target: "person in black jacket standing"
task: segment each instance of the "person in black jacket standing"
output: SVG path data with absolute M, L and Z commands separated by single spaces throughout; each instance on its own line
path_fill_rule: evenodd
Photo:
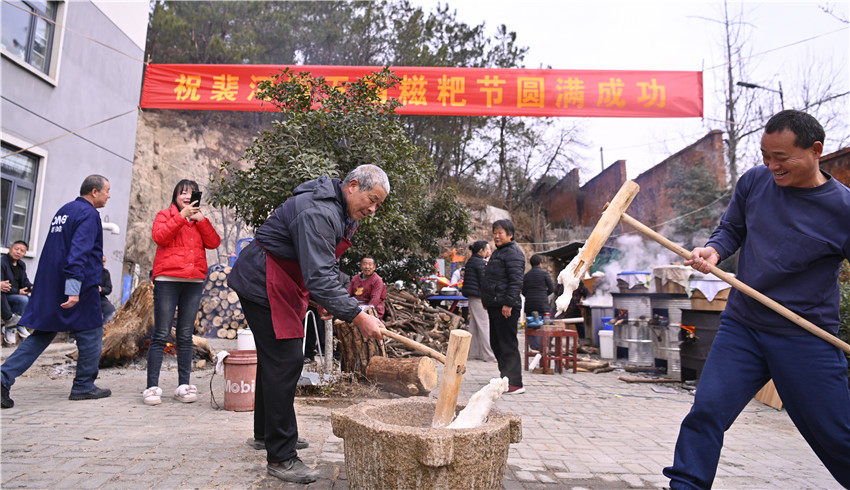
M 522 288 L 522 293 L 525 297 L 525 312 L 530 315 L 536 311 L 541 318 L 550 311 L 548 298 L 555 290 L 554 285 L 549 273 L 541 268 L 540 264 L 542 260 L 540 256 L 535 253 L 529 261 L 531 268 L 524 276 Z M 533 336 L 528 338 L 530 348 L 534 350 L 540 350 L 539 337 Z
M 493 240 L 497 248 L 493 253 L 485 270 L 485 292 L 482 296 L 482 302 L 487 309 L 490 322 L 490 343 L 497 360 L 500 376 L 509 378 L 509 389 L 507 393 L 519 394 L 525 392 L 522 382 L 521 361 L 517 337 L 517 325 L 522 305 L 520 293 L 522 288 L 525 257 L 520 248 L 513 239 L 515 232 L 514 224 L 510 220 L 504 219 L 493 223 Z
M 468 298 L 470 318 L 469 323 L 469 330 L 472 335 L 469 351 L 468 359 L 476 359 L 491 362 L 496 360 L 490 345 L 490 328 L 488 315 L 486 309 L 482 306 L 483 287 L 485 280 L 485 259 L 489 257 L 491 253 L 489 243 L 483 240 L 472 243 L 469 247 L 472 254 L 466 263 L 462 289 L 463 295 Z

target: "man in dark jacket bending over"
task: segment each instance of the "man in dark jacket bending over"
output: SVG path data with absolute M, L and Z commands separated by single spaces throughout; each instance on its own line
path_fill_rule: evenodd
M 351 244 L 350 240 L 360 220 L 374 213 L 391 190 L 385 171 L 374 165 L 363 165 L 356 168 L 342 181 L 324 176 L 296 187 L 293 196 L 275 210 L 269 218 L 257 231 L 254 241 L 242 251 L 229 276 L 228 283 L 238 294 L 248 323 L 253 332 L 257 348 L 257 370 L 254 419 L 254 439 L 265 443 L 269 474 L 286 481 L 306 484 L 316 480 L 317 472 L 309 468 L 297 457 L 296 444 L 298 437 L 294 401 L 296 386 L 303 366 L 302 341 L 304 334 L 303 321 L 310 297 L 336 317 L 356 325 L 365 338 L 380 339 L 381 320 L 360 311 L 357 300 L 350 296 L 340 282 L 336 261 Z

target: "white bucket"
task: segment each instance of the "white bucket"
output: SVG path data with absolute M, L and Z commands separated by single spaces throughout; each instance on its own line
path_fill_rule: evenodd
M 613 330 L 600 330 L 599 333 L 600 353 L 600 357 L 604 359 L 612 359 L 615 357 L 614 348 L 613 334 L 614 334 Z
M 250 328 L 246 327 L 238 331 L 237 338 L 237 350 L 256 350 L 256 347 L 253 334 Z

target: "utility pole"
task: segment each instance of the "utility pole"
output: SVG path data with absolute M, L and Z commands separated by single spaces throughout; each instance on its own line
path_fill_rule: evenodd
M 600 154 L 601 170 L 605 171 L 604 170 L 604 160 L 603 153 L 603 149 L 600 145 Z

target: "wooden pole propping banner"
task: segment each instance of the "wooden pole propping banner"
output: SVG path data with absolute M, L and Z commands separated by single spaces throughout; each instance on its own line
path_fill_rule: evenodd
M 818 337 L 832 344 L 850 355 L 850 345 L 800 316 L 777 302 L 744 283 L 732 275 L 720 270 L 717 266 L 710 265 L 710 272 L 714 275 L 737 289 L 743 293 L 753 298 L 777 313 Z M 691 260 L 693 256 L 691 252 L 666 238 L 627 214 L 623 213 L 621 219 L 623 223 L 632 227 L 645 236 L 653 240 L 687 260 Z
M 451 331 L 448 345 L 447 354 L 438 396 L 432 427 L 439 428 L 448 426 L 454 418 L 460 386 L 465 372 L 468 353 L 472 335 L 466 331 L 457 329 Z

